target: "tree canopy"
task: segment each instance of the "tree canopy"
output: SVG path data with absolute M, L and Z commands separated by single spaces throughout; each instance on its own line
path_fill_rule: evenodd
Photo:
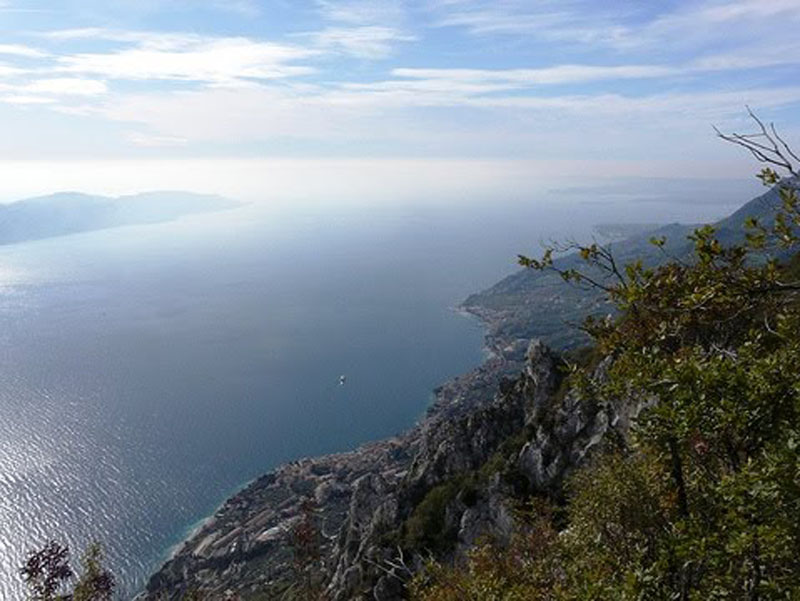
M 771 126 L 751 114 L 759 129 L 755 134 L 717 134 L 724 139 L 747 148 L 764 166 L 758 176 L 766 186 L 778 186 L 780 202 L 770 220 L 748 219 L 743 243 L 723 245 L 712 226 L 699 227 L 690 237 L 694 251 L 687 257 L 665 257 L 660 265 L 618 264 L 609 249 L 596 243 L 568 246 L 580 254 L 587 269 L 560 269 L 553 256 L 566 247 L 547 249 L 541 258 L 520 257 L 520 264 L 531 269 L 556 271 L 567 281 L 602 289 L 619 311 L 618 317 L 590 318 L 583 325 L 599 351 L 611 361 L 607 377 L 599 380 L 577 366 L 570 377 L 585 398 L 607 403 L 638 402 L 643 408 L 628 439 L 611 446 L 572 476 L 567 486 L 566 518 L 557 520 L 541 502 L 521 525 L 509 549 L 478 548 L 464 566 L 432 565 L 413 585 L 413 597 L 425 601 L 510 600 L 759 600 L 800 598 L 800 305 L 798 157 Z M 650 242 L 661 249 L 664 239 L 654 239 Z

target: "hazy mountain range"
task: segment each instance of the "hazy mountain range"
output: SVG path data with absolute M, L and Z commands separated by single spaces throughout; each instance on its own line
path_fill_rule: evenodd
M 170 221 L 187 215 L 225 210 L 239 207 L 240 203 L 220 196 L 174 191 L 158 191 L 118 197 L 110 197 L 91 195 L 74 192 L 63 192 L 45 196 L 27 199 L 0 206 L 0 244 L 9 244 L 129 225 L 158 223 Z
M 564 282 L 560 276 L 551 271 L 541 272 L 523 268 L 484 291 L 470 296 L 462 307 L 487 321 L 490 337 L 504 340 L 515 337 L 523 338 L 538 337 L 556 348 L 566 348 L 586 344 L 587 338 L 576 326 L 589 314 L 604 314 L 612 310 L 602 294 L 597 290 Z M 609 245 L 619 266 L 642 258 L 645 264 L 654 265 L 664 261 L 666 257 L 688 257 L 691 253 L 693 243 L 686 238 L 700 224 L 684 224 L 674 223 L 649 229 L 636 225 L 629 228 L 616 225 L 617 231 L 632 234 L 622 240 L 618 235 Z M 723 243 L 741 242 L 745 236 L 745 222 L 748 217 L 755 217 L 767 226 L 771 225 L 776 210 L 781 204 L 778 188 L 774 187 L 762 195 L 751 200 L 729 216 L 715 223 L 716 237 Z M 561 269 L 578 268 L 585 271 L 587 267 L 576 253 L 556 258 L 555 263 Z M 653 237 L 667 240 L 662 250 L 655 247 L 650 241 Z M 784 185 L 800 186 L 800 180 L 785 180 Z M 609 226 L 599 226 L 597 233 L 602 235 Z

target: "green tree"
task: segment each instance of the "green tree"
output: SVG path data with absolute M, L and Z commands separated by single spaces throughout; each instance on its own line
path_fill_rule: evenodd
M 74 575 L 69 564 L 69 550 L 55 541 L 50 541 L 42 549 L 29 553 L 27 560 L 20 570 L 21 574 L 29 589 L 31 601 L 59 601 L 70 597 L 60 594 L 66 583 Z
M 69 548 L 55 541 L 51 541 L 40 550 L 31 552 L 20 571 L 30 593 L 29 600 L 34 601 L 112 601 L 115 585 L 114 577 L 103 565 L 103 552 L 100 543 L 93 543 L 88 546 L 82 558 L 82 569 L 71 592 L 65 592 L 75 575 L 69 563 Z
M 112 601 L 115 584 L 114 577 L 102 564 L 104 558 L 101 545 L 95 542 L 89 545 L 82 559 L 82 571 L 78 581 L 73 590 L 73 601 Z
M 755 134 L 718 134 L 724 139 L 743 146 L 766 165 L 758 176 L 765 185 L 778 186 L 779 206 L 769 220 L 747 219 L 744 242 L 725 246 L 710 225 L 697 229 L 691 236 L 693 255 L 666 259 L 660 266 L 618 265 L 609 249 L 598 244 L 572 245 L 584 261 L 585 269 L 561 269 L 554 256 L 560 248 L 549 248 L 539 260 L 520 256 L 521 264 L 532 269 L 557 271 L 565 280 L 602 289 L 620 312 L 617 319 L 588 319 L 584 326 L 601 354 L 613 359 L 606 378 L 598 382 L 576 367 L 572 378 L 587 398 L 643 405 L 629 441 L 600 455 L 574 475 L 567 486 L 566 526 L 558 536 L 545 537 L 547 553 L 531 557 L 526 540 L 553 529 L 555 523 L 540 524 L 503 552 L 478 551 L 466 566 L 450 570 L 436 565 L 414 589 L 417 598 L 432 601 L 464 599 L 633 600 L 800 599 L 800 395 L 800 282 L 787 257 L 799 255 L 798 159 L 772 125 L 767 126 L 751 113 L 759 128 Z M 651 242 L 663 248 L 664 239 Z

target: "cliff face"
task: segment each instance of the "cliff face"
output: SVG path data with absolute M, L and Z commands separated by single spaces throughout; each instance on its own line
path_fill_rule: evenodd
M 566 472 L 582 462 L 613 428 L 624 435 L 633 410 L 619 403 L 591 402 L 562 387 L 561 359 L 539 340 L 529 343 L 518 341 L 506 346 L 482 367 L 443 386 L 437 392 L 437 402 L 418 426 L 400 437 L 367 445 L 353 452 L 293 462 L 256 481 L 227 502 L 150 581 L 146 599 L 178 598 L 193 587 L 209 593 L 211 598 L 277 598 L 293 577 L 292 534 L 311 498 L 321 538 L 321 562 L 319 566 L 329 598 L 339 601 L 354 599 L 402 600 L 405 583 L 425 556 L 456 556 L 487 535 L 501 542 L 511 535 L 513 509 L 520 499 L 534 491 L 557 495 Z M 596 369 L 596 377 L 602 377 L 603 363 Z
M 255 481 L 230 499 L 178 549 L 171 559 L 151 578 L 143 599 L 180 599 L 188 590 L 201 589 L 214 598 L 224 598 L 230 594 L 245 598 L 281 590 L 294 578 L 291 547 L 294 527 L 303 519 L 303 507 L 311 499 L 321 538 L 322 570 L 328 580 L 335 580 L 332 590 L 343 586 L 347 568 L 367 560 L 374 551 L 370 546 L 383 525 L 399 524 L 408 503 L 397 494 L 410 479 L 409 471 L 422 469 L 418 459 L 436 445 L 435 434 L 446 422 L 462 419 L 486 403 L 504 380 L 515 376 L 521 368 L 525 345 L 511 344 L 476 369 L 445 384 L 436 391 L 437 401 L 417 427 L 398 437 L 365 445 L 351 452 L 303 460 L 287 464 Z M 356 586 L 352 570 L 346 577 L 351 588 L 368 584 L 370 575 L 366 572 Z
M 288 464 L 260 478 L 225 503 L 177 552 L 149 581 L 146 599 L 179 599 L 190 589 L 202 590 L 213 599 L 228 597 L 233 592 L 246 598 L 250 593 L 267 591 L 293 577 L 291 544 L 293 528 L 303 517 L 303 501 L 310 498 L 317 509 L 322 531 L 322 557 L 330 556 L 338 532 L 350 515 L 351 498 L 364 480 L 378 476 L 388 481 L 401 477 L 403 469 L 410 464 L 408 439 L 399 438 L 368 445 L 349 453 L 303 460 Z

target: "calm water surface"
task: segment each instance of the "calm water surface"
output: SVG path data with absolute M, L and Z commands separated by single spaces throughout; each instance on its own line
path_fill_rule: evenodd
M 432 387 L 480 362 L 481 331 L 479 325 L 449 309 L 480 284 L 490 283 L 513 254 L 477 270 L 458 258 L 465 245 L 479 247 L 485 224 L 471 216 L 454 229 L 446 211 L 424 215 L 413 210 L 271 213 L 248 207 L 236 211 L 193 218 L 165 225 L 125 228 L 0 248 L 0 599 L 22 598 L 17 570 L 25 551 L 55 537 L 78 549 L 94 537 L 102 541 L 127 595 L 141 587 L 149 573 L 188 529 L 242 484 L 279 463 L 301 456 L 347 449 L 360 442 L 395 433 L 412 424 L 428 404 Z M 347 385 L 338 386 L 339 375 L 347 374 Z

